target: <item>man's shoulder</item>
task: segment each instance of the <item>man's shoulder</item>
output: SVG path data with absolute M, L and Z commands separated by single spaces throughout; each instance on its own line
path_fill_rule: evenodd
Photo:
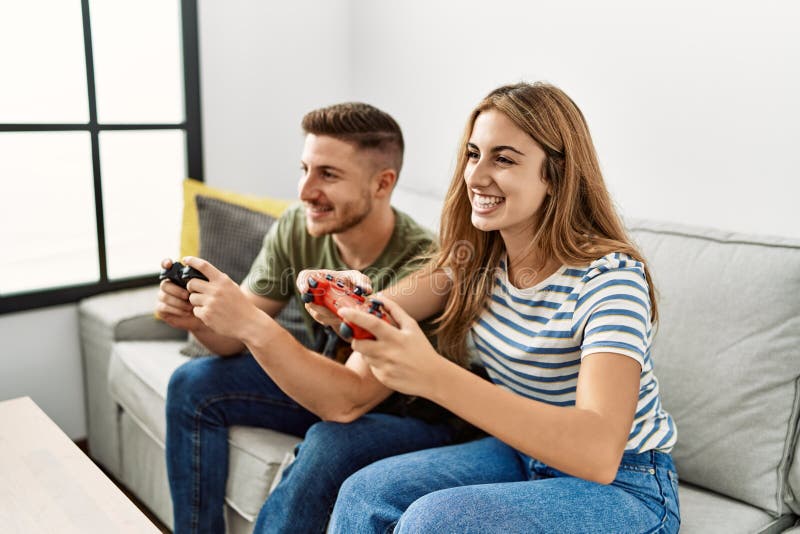
M 389 244 L 372 268 L 377 274 L 369 276 L 373 279 L 373 287 L 379 289 L 396 281 L 419 269 L 430 257 L 436 246 L 436 237 L 431 231 L 418 223 L 408 215 L 394 208 L 395 216 L 395 229 Z
M 276 237 L 284 239 L 296 239 L 306 234 L 306 224 L 305 213 L 303 204 L 298 202 L 292 204 L 283 211 L 276 223 Z
M 279 220 L 285 224 L 293 226 L 297 225 L 301 225 L 304 230 L 305 228 L 305 208 L 302 202 L 295 202 L 288 206 L 280 216 Z
M 405 242 L 414 243 L 418 243 L 424 246 L 428 246 L 436 243 L 436 236 L 434 232 L 419 223 L 408 214 L 394 207 L 395 217 L 396 236 Z

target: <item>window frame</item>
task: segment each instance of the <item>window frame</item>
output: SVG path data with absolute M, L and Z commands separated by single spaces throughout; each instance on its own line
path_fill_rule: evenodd
M 185 119 L 182 123 L 124 124 L 98 124 L 89 0 L 81 0 L 81 4 L 89 107 L 89 122 L 85 124 L 18 124 L 0 123 L 0 132 L 47 132 L 70 131 L 86 132 L 90 133 L 94 189 L 94 195 L 100 279 L 96 282 L 23 292 L 0 297 L 0 314 L 16 312 L 76 302 L 90 296 L 116 290 L 154 285 L 158 280 L 157 274 L 141 276 L 110 281 L 108 277 L 99 144 L 99 134 L 103 131 L 144 130 L 183 130 L 186 137 L 186 156 L 188 176 L 204 182 L 202 146 L 198 19 L 197 0 L 181 0 L 181 40 L 183 51 L 183 64 Z

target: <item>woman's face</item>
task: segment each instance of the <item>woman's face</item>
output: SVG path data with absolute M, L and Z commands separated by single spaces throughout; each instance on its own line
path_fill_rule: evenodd
M 538 223 L 538 214 L 544 200 L 549 193 L 549 188 L 542 176 L 545 152 L 531 137 L 518 127 L 504 114 L 496 110 L 480 112 L 476 119 L 467 146 L 467 162 L 464 172 L 464 178 L 472 208 L 471 221 L 476 228 L 484 231 L 499 230 L 506 240 L 512 236 L 525 237 L 533 234 L 534 225 Z

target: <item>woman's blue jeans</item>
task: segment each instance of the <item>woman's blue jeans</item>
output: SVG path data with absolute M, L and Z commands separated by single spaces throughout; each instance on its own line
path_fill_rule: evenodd
M 447 426 L 429 424 L 415 418 L 370 413 L 349 424 L 324 422 L 284 394 L 249 354 L 226 358 L 208 357 L 191 360 L 176 370 L 169 383 L 166 406 L 167 418 L 166 455 L 176 534 L 189 533 L 224 533 L 224 500 L 229 464 L 228 430 L 235 425 L 262 427 L 306 438 L 297 448 L 297 458 L 285 471 L 282 479 L 261 510 L 254 532 L 324 532 L 340 485 L 348 476 L 370 463 L 388 456 L 452 443 L 452 432 Z
M 478 534 L 495 533 L 675 533 L 679 528 L 678 479 L 670 454 L 654 452 L 624 454 L 616 479 L 611 485 L 603 485 L 567 475 L 521 453 L 490 436 L 476 441 L 405 454 L 379 461 L 362 469 L 347 479 L 341 489 L 331 518 L 329 532 L 336 534 L 397 533 Z

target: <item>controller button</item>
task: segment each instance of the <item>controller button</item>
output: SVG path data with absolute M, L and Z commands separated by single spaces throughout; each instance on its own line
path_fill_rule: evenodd
M 316 288 L 318 285 L 317 279 L 311 278 L 308 280 L 308 284 L 310 288 Z
M 353 336 L 353 332 L 352 328 L 345 323 L 341 323 L 339 330 L 339 333 L 342 338 L 347 339 L 351 339 Z
M 309 303 L 313 302 L 314 298 L 313 294 L 309 292 L 302 294 L 302 299 L 304 303 Z
M 359 296 L 361 296 L 364 294 L 364 290 L 359 286 L 355 286 L 353 293 Z
M 326 280 L 331 281 L 335 278 L 330 274 L 326 274 L 325 277 Z

